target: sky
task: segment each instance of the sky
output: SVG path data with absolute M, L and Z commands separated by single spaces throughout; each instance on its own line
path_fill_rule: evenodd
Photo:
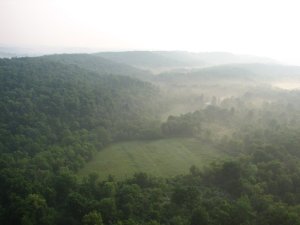
M 10 46 L 38 48 L 83 48 L 107 51 L 114 50 L 183 50 L 195 52 L 221 51 L 270 57 L 287 63 L 300 65 L 300 0 L 294 0 L 149 0 L 0 0 L 0 46 Z

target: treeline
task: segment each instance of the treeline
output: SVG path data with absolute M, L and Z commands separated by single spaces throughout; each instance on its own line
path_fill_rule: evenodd
M 296 130 L 300 128 L 300 105 L 299 103 L 300 95 L 299 91 L 284 92 L 280 92 L 268 90 L 267 92 L 256 93 L 247 93 L 239 98 L 235 97 L 227 98 L 217 103 L 207 105 L 205 108 L 196 111 L 192 113 L 183 114 L 179 116 L 169 116 L 167 120 L 161 126 L 162 133 L 168 137 L 184 136 L 189 137 L 196 137 L 206 139 L 212 138 L 213 142 L 218 141 L 221 139 L 227 139 L 233 136 L 237 137 L 250 129 L 251 130 L 255 129 L 264 132 L 273 131 L 277 132 L 279 128 L 293 129 Z

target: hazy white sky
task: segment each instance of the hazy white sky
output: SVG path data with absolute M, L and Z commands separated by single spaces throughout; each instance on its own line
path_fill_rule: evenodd
M 26 46 L 83 47 L 113 50 L 131 49 L 162 50 L 215 51 L 223 51 L 272 57 L 287 62 L 300 64 L 300 0 L 295 0 L 0 0 L 0 45 Z

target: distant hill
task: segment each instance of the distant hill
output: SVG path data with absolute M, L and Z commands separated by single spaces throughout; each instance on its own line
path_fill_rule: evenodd
M 17 56 L 16 55 L 11 53 L 5 52 L 0 51 L 0 58 L 9 58 Z
M 175 68 L 180 67 L 191 66 L 191 64 L 168 56 L 165 56 L 159 52 L 143 51 L 130 51 L 126 52 L 105 52 L 97 53 L 96 55 L 107 59 L 126 64 L 140 68 L 149 69 L 153 70 L 165 68 Z
M 196 82 L 207 82 L 211 81 L 216 82 L 224 82 L 228 81 L 233 82 L 264 82 L 283 81 L 300 80 L 300 67 L 296 66 L 290 66 L 275 64 L 260 64 L 256 63 L 254 64 L 231 64 L 208 67 L 200 69 L 189 70 L 183 71 L 171 71 L 162 73 L 154 78 L 155 81 L 166 82 L 174 82 L 178 83 L 183 82 L 187 82 L 191 83 Z
M 300 66 L 295 66 L 276 64 L 260 64 L 257 63 L 253 64 L 243 64 L 233 65 L 237 68 L 242 68 L 246 70 L 250 71 L 256 75 L 256 79 L 268 81 L 277 80 L 279 81 L 284 80 L 300 80 Z
M 157 76 L 153 79 L 154 81 L 170 83 L 177 84 L 189 83 L 193 84 L 200 83 L 213 83 L 236 82 L 254 82 L 255 73 L 248 69 L 236 66 L 226 65 L 217 66 L 207 67 L 201 69 L 197 69 L 188 71 L 173 71 L 162 73 Z
M 161 52 L 157 52 L 157 53 L 169 58 L 175 59 L 179 61 L 184 62 L 188 65 L 195 66 L 204 66 L 221 65 L 225 64 L 248 63 L 276 63 L 276 61 L 268 58 L 246 55 L 240 55 L 224 52 L 199 52 L 199 53 L 180 51 L 159 51 Z
M 0 44 L 0 58 L 4 58 L 19 57 L 24 57 L 30 55 L 34 55 L 29 49 L 23 48 L 13 47 L 5 46 L 1 46 Z
M 221 52 L 212 52 L 196 53 L 181 51 L 129 51 L 125 52 L 101 52 L 94 55 L 100 56 L 107 59 L 126 64 L 140 68 L 148 69 L 157 72 L 159 72 L 179 68 L 196 68 L 217 65 L 225 64 L 244 63 L 275 63 L 275 61 L 271 59 L 259 57 L 243 55 L 236 55 L 231 53 Z
M 53 61 L 53 62 L 57 62 L 69 65 L 75 65 L 81 68 L 103 75 L 113 74 L 114 75 L 122 75 L 134 77 L 138 78 L 142 78 L 150 75 L 150 73 L 122 63 L 112 61 L 96 55 L 86 54 L 57 54 L 44 56 L 42 58 Z

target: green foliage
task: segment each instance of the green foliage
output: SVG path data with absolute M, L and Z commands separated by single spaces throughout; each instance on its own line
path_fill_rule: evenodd
M 66 215 L 63 220 L 70 221 L 79 221 L 86 212 L 88 205 L 84 197 L 77 192 L 77 182 L 72 174 L 82 168 L 85 162 L 91 160 L 96 151 L 101 149 L 113 141 L 126 140 L 138 138 L 152 138 L 159 128 L 156 124 L 155 112 L 159 110 L 155 102 L 157 91 L 151 84 L 127 77 L 110 75 L 104 76 L 79 67 L 73 63 L 79 61 L 84 64 L 85 56 L 61 56 L 30 58 L 0 59 L 0 184 L 1 188 L 0 205 L 5 205 L 5 208 L 0 207 L 3 224 L 31 224 L 46 224 L 43 213 L 37 218 L 37 212 L 47 212 L 51 218 L 59 219 L 61 215 L 56 213 L 62 208 Z M 29 210 L 30 200 L 34 205 L 45 203 L 46 207 Z M 106 66 L 113 66 L 108 63 Z
M 157 120 L 157 114 L 161 109 L 157 103 L 158 91 L 152 84 L 125 77 L 111 75 L 103 76 L 98 73 L 99 65 L 94 65 L 89 71 L 86 57 L 81 55 L 33 58 L 5 59 L 0 61 L 0 224 L 25 225 L 41 224 L 108 225 L 114 224 L 123 225 L 199 225 L 203 224 L 214 225 L 282 225 L 289 224 L 298 225 L 300 220 L 300 152 L 299 92 L 263 92 L 258 94 L 248 93 L 240 98 L 229 98 L 222 101 L 213 96 L 208 106 L 195 112 L 179 116 L 170 116 L 166 122 L 161 125 Z M 115 179 L 111 176 L 106 180 L 94 173 L 101 167 L 92 167 L 93 173 L 79 180 L 76 174 L 86 162 L 94 159 L 97 162 L 107 163 L 103 170 L 107 171 L 111 168 L 117 168 L 116 164 L 128 166 L 122 168 L 121 179 Z M 209 167 L 207 163 L 218 157 L 226 156 L 225 152 L 237 158 L 215 162 Z M 139 141 L 118 143 L 106 148 L 94 158 L 96 151 L 114 142 L 138 139 Z M 174 171 L 188 171 L 189 167 L 191 173 L 170 178 Z M 256 105 L 259 94 L 269 101 Z M 154 177 L 150 174 L 158 174 L 164 172 L 168 178 Z M 152 140 L 165 137 L 178 137 L 171 139 Z M 205 100 L 202 96 L 200 104 L 205 105 Z M 134 169 L 130 170 L 129 164 L 134 164 Z M 126 178 L 128 172 L 135 175 Z
M 89 213 L 84 216 L 82 220 L 83 224 L 84 225 L 103 225 L 101 214 L 96 211 L 93 211 Z
M 140 70 L 134 67 L 124 64 L 119 63 L 115 61 L 112 61 L 96 55 L 88 54 L 56 54 L 52 55 L 43 56 L 43 58 L 50 61 L 62 63 L 68 65 L 75 65 L 86 70 L 92 71 L 97 73 L 101 75 L 112 75 L 110 74 L 135 77 L 141 79 L 149 77 L 149 73 L 143 70 Z
M 198 208 L 194 210 L 192 214 L 191 221 L 190 225 L 209 225 L 209 216 L 205 209 L 200 207 L 198 207 Z
M 167 120 L 167 122 L 162 124 L 162 133 L 166 135 L 167 136 L 193 136 L 201 132 L 201 127 L 200 120 L 198 117 L 196 120 L 194 114 L 187 114 L 185 115 L 177 118 L 173 116 L 169 116 Z

